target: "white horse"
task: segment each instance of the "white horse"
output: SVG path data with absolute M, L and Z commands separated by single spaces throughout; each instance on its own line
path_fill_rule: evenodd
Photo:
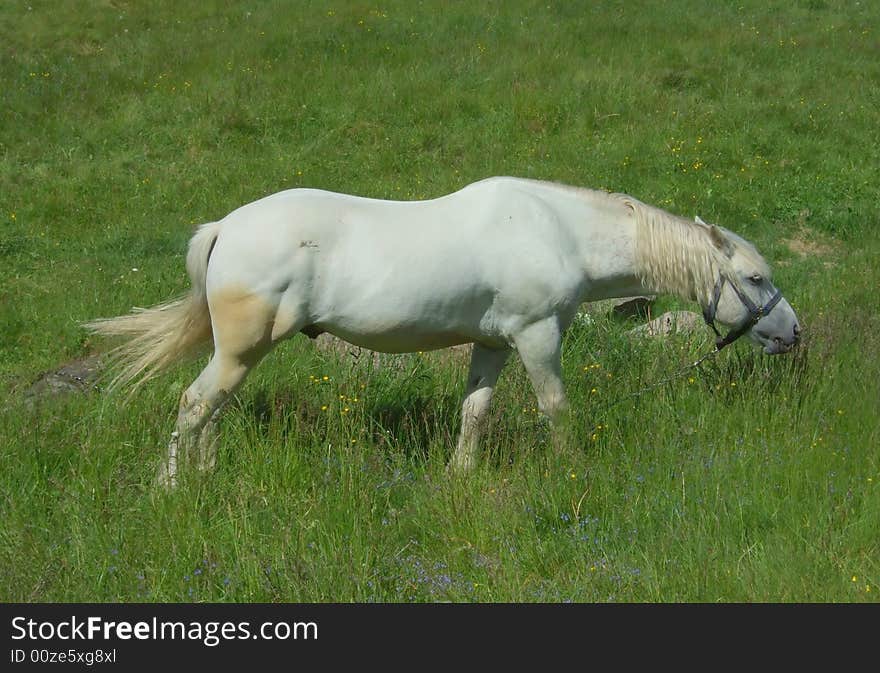
M 472 468 L 496 381 L 512 350 L 518 351 L 533 385 L 541 411 L 555 422 L 568 406 L 560 372 L 560 338 L 582 302 L 646 292 L 674 294 L 701 303 L 707 323 L 733 326 L 729 335 L 718 340 L 719 349 L 745 332 L 769 354 L 786 352 L 797 342 L 800 328 L 792 308 L 771 283 L 769 267 L 750 243 L 722 228 L 680 218 L 626 196 L 524 179 L 497 177 L 474 183 L 455 193 L 432 200 L 407 202 L 385 201 L 309 189 L 286 190 L 237 209 L 218 222 L 203 224 L 190 241 L 186 264 L 192 284 L 189 294 L 175 301 L 86 324 L 94 333 L 128 337 L 114 352 L 120 369 L 112 385 L 145 381 L 211 338 L 215 352 L 206 367 L 181 397 L 177 423 L 159 474 L 161 483 L 174 485 L 179 462 L 197 448 L 199 468 L 210 469 L 215 461 L 218 416 L 223 404 L 257 363 L 278 342 L 301 331 L 312 338 L 325 331 L 358 346 L 384 352 L 421 351 L 474 343 L 462 412 L 462 426 L 450 467 L 463 471 Z

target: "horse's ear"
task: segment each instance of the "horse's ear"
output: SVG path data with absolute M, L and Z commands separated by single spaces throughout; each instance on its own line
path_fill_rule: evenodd
M 708 226 L 701 218 L 698 214 L 695 217 L 695 222 L 700 225 L 704 226 Z
M 714 225 L 708 225 L 708 231 L 712 244 L 727 257 L 732 257 L 734 250 L 733 245 L 731 242 L 720 228 Z

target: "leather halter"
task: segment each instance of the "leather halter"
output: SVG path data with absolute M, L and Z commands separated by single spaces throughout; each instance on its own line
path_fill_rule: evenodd
M 770 313 L 782 297 L 782 293 L 777 289 L 774 295 L 762 306 L 757 306 L 734 282 L 730 281 L 722 273 L 714 287 L 712 298 L 707 306 L 703 308 L 703 316 L 706 324 L 710 326 L 716 335 L 715 350 L 718 351 L 735 341 L 750 329 L 763 317 Z M 724 282 L 728 282 L 748 312 L 747 318 L 742 322 L 730 330 L 726 336 L 722 336 L 715 324 L 715 317 Z

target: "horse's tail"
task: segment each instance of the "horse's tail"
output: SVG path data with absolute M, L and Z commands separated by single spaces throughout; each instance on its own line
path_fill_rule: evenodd
M 211 337 L 211 324 L 206 291 L 206 274 L 211 251 L 219 233 L 220 223 L 208 223 L 201 226 L 190 241 L 186 262 L 186 267 L 192 286 L 189 293 L 177 299 L 148 308 L 134 308 L 130 314 L 97 320 L 84 324 L 85 328 L 98 335 L 123 337 L 126 341 L 109 352 L 111 371 L 116 370 L 108 388 L 113 390 L 134 382 L 133 390 L 166 369 L 181 358 L 195 354 Z

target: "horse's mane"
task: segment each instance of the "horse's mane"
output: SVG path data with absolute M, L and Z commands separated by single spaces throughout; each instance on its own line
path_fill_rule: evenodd
M 731 259 L 714 243 L 707 225 L 671 214 L 659 208 L 647 205 L 627 195 L 615 194 L 609 196 L 622 202 L 633 210 L 636 220 L 635 266 L 644 286 L 660 293 L 669 293 L 696 300 L 702 305 L 707 304 L 720 274 L 724 274 L 730 282 L 739 283 Z M 751 243 L 723 228 L 719 228 L 736 253 L 743 257 L 763 275 L 769 278 L 770 268 Z

